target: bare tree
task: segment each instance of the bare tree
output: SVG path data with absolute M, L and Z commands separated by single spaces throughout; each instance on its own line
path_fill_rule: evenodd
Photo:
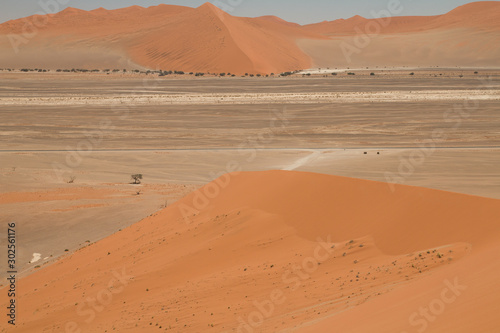
M 133 174 L 135 175 L 131 175 L 131 177 L 134 181 L 134 184 L 141 184 L 141 180 L 143 179 L 143 175 L 141 174 Z

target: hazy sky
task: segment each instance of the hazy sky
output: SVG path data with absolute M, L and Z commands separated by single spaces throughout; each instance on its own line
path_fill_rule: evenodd
M 360 15 L 369 18 L 374 16 L 370 12 L 386 9 L 390 1 L 400 1 L 403 8 L 401 15 L 435 15 L 445 13 L 461 5 L 475 1 L 469 0 L 212 0 L 208 2 L 221 6 L 230 5 L 232 10 L 228 11 L 231 15 L 252 17 L 266 15 L 276 15 L 286 20 L 302 24 L 313 23 L 341 18 L 348 18 L 356 15 Z M 89 10 L 101 7 L 108 9 L 113 9 L 137 5 L 145 7 L 161 4 L 172 4 L 197 7 L 208 0 L 166 0 L 162 1 L 156 0 L 0 0 L 0 22 L 32 15 L 38 12 L 47 12 L 41 4 L 56 3 L 61 10 L 67 7 L 72 7 Z M 55 6 L 50 6 L 47 11 L 52 11 Z M 59 3 L 66 3 L 64 6 Z

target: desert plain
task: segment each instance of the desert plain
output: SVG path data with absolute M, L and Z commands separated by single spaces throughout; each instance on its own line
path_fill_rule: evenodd
M 167 6 L 86 11 L 70 8 L 48 17 L 51 24 L 40 31 L 19 56 L 4 52 L 0 61 L 0 131 L 0 214 L 2 247 L 8 243 L 7 224 L 16 223 L 16 326 L 2 313 L 0 332 L 397 332 L 497 332 L 500 325 L 500 167 L 500 65 L 498 61 L 498 1 L 472 3 L 436 17 L 396 17 L 351 61 L 339 54 L 339 44 L 353 37 L 351 29 L 374 22 L 360 17 L 302 26 L 273 17 L 236 18 L 208 3 L 198 8 Z M 0 303 L 4 313 L 11 301 L 7 251 L 0 250 Z M 0 24 L 0 35 L 21 30 L 20 20 Z M 152 65 L 185 67 L 187 72 L 164 74 Z M 103 25 L 107 29 L 73 27 L 73 20 Z M 93 72 L 67 69 L 83 63 L 101 68 Z M 254 47 L 274 47 L 266 57 Z M 204 32 L 193 38 L 193 21 Z M 63 39 L 54 32 L 62 27 L 68 31 Z M 47 70 L 20 70 L 23 64 Z M 160 34 L 181 29 L 183 34 Z M 102 51 L 102 41 L 113 42 Z M 179 43 L 179 35 L 191 42 Z
M 42 323 L 47 331 L 63 330 L 75 323 L 86 331 L 125 330 L 126 322 L 107 319 L 122 315 L 142 330 L 162 329 L 196 331 L 245 331 L 241 320 L 255 311 L 253 302 L 265 302 L 275 288 L 292 300 L 274 311 L 255 331 L 300 330 L 336 319 L 335 314 L 364 303 L 372 297 L 377 300 L 427 282 L 429 293 L 440 285 L 437 277 L 465 265 L 474 248 L 466 238 L 458 237 L 445 242 L 434 236 L 419 244 L 407 229 L 384 230 L 387 234 L 378 237 L 352 222 L 376 229 L 379 220 L 418 225 L 441 225 L 437 230 L 453 228 L 458 217 L 478 234 L 484 233 L 451 210 L 472 212 L 464 202 L 485 202 L 490 218 L 498 219 L 500 134 L 498 70 L 438 69 L 365 69 L 352 76 L 346 74 L 267 78 L 162 78 L 137 74 L 2 73 L 0 99 L 2 107 L 1 202 L 4 219 L 17 222 L 22 291 L 28 295 L 41 292 L 46 305 L 24 302 L 19 316 L 27 316 L 17 330 L 29 331 Z M 87 294 L 97 293 L 122 265 L 135 280 L 89 325 L 83 307 Z M 307 280 L 282 279 L 286 272 L 314 254 L 316 237 L 335 245 L 333 254 Z M 83 271 L 74 287 L 64 285 L 57 268 L 64 261 Z M 420 218 L 406 216 L 401 206 L 389 203 L 397 198 L 411 207 L 423 205 Z M 265 199 L 282 202 L 279 213 L 250 202 Z M 215 184 L 212 198 L 191 198 L 206 183 Z M 298 226 L 290 225 L 285 215 L 299 207 L 303 217 Z M 135 242 L 146 242 L 143 252 L 122 252 L 124 236 L 135 251 L 140 248 Z M 349 208 L 338 202 L 345 195 L 360 204 Z M 129 296 L 142 307 L 121 309 Z M 144 174 L 141 185 L 131 184 L 131 174 Z M 70 319 L 63 323 L 47 315 L 61 316 Z M 418 258 L 419 269 L 412 268 L 414 256 Z M 220 288 L 216 301 L 211 287 Z M 226 195 L 242 202 L 232 205 Z M 401 328 L 408 320 L 401 313 Z M 447 257 L 437 260 L 438 250 Z M 325 95 L 324 101 L 310 96 Z M 327 285 L 332 295 L 323 294 Z M 49 288 L 61 289 L 60 296 Z M 138 231 L 145 227 L 151 235 Z M 161 276 L 169 282 L 164 287 Z

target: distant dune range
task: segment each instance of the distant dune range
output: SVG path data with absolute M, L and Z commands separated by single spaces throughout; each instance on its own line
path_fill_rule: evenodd
M 492 332 L 500 326 L 498 299 L 500 295 L 499 272 L 500 201 L 429 189 L 397 185 L 394 192 L 384 183 L 318 174 L 284 171 L 269 171 L 225 175 L 167 208 L 116 234 L 82 249 L 19 281 L 19 323 L 13 332 L 62 332 L 76 332 L 78 328 L 86 332 L 150 332 L 164 330 L 195 332 L 276 332 L 293 328 L 300 332 L 414 332 L 425 325 L 428 332 Z M 435 303 L 431 322 L 419 314 L 409 322 L 412 314 Z M 0 304 L 5 307 L 6 293 L 2 293 Z M 453 284 L 455 289 L 442 291 Z
M 221 72 L 265 74 L 319 67 L 392 66 L 473 66 L 492 67 L 500 65 L 500 1 L 483 1 L 462 6 L 444 15 L 425 17 L 394 17 L 389 19 L 371 20 L 356 16 L 352 18 L 302 26 L 273 16 L 253 18 L 234 17 L 208 3 L 196 8 L 168 5 L 145 8 L 137 6 L 114 10 L 97 9 L 90 11 L 68 8 L 58 13 L 9 21 L 0 25 L 0 68 L 85 68 L 89 69 L 140 68 L 217 73 Z M 358 38 L 368 31 L 372 33 L 368 38 Z M 33 30 L 30 24 L 37 23 L 39 27 L 31 34 Z M 12 40 L 17 45 L 18 53 L 12 45 Z

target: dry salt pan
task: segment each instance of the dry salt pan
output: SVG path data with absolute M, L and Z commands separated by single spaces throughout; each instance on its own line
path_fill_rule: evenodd
M 41 254 L 39 253 L 33 253 L 33 257 L 31 261 L 30 262 L 30 263 L 34 263 L 40 260 L 41 258 Z

